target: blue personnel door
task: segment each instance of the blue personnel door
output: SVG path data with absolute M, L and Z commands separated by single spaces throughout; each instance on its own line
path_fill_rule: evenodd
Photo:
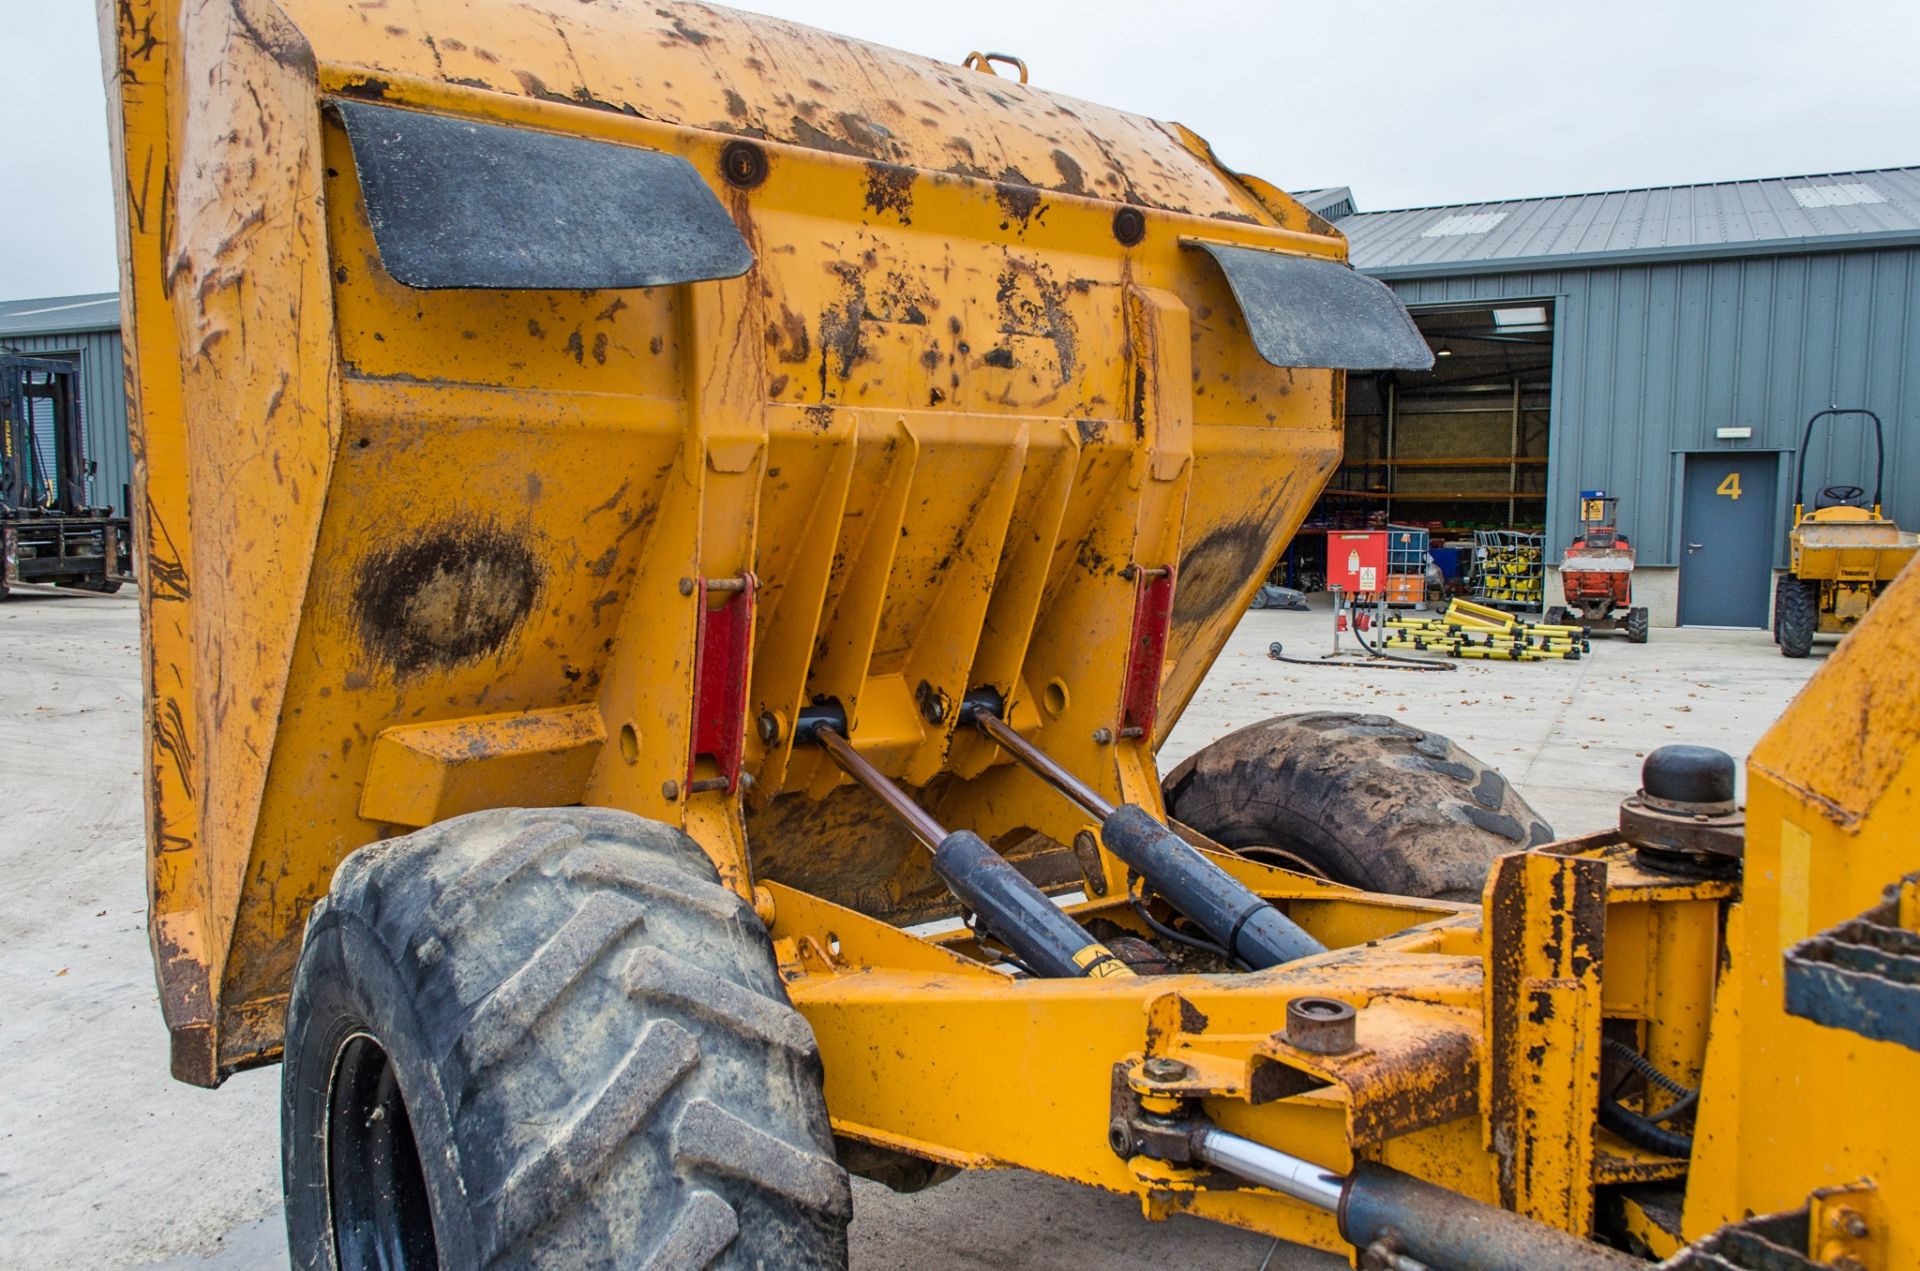
M 1775 512 L 1776 455 L 1764 453 L 1693 453 L 1686 457 L 1682 519 L 1683 536 L 1679 584 L 1678 620 L 1682 626 L 1763 627 L 1767 624 Z

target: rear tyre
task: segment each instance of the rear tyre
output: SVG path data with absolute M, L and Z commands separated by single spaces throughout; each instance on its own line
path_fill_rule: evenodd
M 1818 583 L 1783 575 L 1777 584 L 1776 599 L 1776 638 L 1783 656 L 1791 658 L 1803 658 L 1809 655 L 1818 618 Z
M 112 595 L 119 592 L 123 584 L 118 580 L 82 580 L 68 583 L 63 585 L 71 588 L 106 595 Z
M 1565 606 L 1553 606 L 1548 609 L 1543 618 L 1544 625 L 1555 626 L 1562 626 L 1573 625 L 1571 619 L 1570 612 Z
M 1628 609 L 1625 624 L 1625 630 L 1629 641 L 1636 644 L 1644 644 L 1648 642 L 1650 628 L 1648 612 L 1645 608 L 1637 607 Z
M 479 812 L 356 852 L 343 863 L 309 923 L 288 1010 L 282 1104 L 283 1168 L 290 1250 L 297 1268 L 720 1266 L 844 1267 L 851 1193 L 834 1157 L 814 1036 L 787 999 L 763 926 L 680 830 L 611 810 L 559 809 Z
M 1168 774 L 1162 785 L 1171 817 L 1254 859 L 1298 859 L 1309 872 L 1368 890 L 1425 899 L 1478 900 L 1493 860 L 1505 853 L 1553 841 L 1553 830 L 1498 773 L 1438 734 L 1415 729 L 1384 716 L 1326 712 L 1277 717 L 1241 730 L 1201 750 Z

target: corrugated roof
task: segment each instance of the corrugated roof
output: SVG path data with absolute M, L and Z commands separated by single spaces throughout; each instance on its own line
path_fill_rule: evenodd
M 0 301 L 0 337 L 111 330 L 118 330 L 120 325 L 120 309 L 118 293 L 93 293 L 84 295 L 4 301 Z
M 1529 268 L 1583 266 L 1632 259 L 1747 255 L 1920 244 L 1920 167 L 1616 191 L 1354 214 L 1340 219 L 1337 227 L 1348 237 L 1352 265 L 1377 276 L 1432 276 Z
M 1350 187 L 1343 186 L 1291 192 L 1291 197 L 1312 212 L 1329 220 L 1336 220 L 1356 212 Z

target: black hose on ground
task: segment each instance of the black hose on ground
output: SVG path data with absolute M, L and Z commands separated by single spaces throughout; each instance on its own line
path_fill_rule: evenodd
M 1302 659 L 1283 655 L 1282 646 L 1278 641 L 1269 645 L 1269 656 L 1271 660 L 1302 666 L 1382 669 L 1432 670 L 1451 671 L 1457 669 L 1453 664 L 1398 657 L 1387 653 L 1371 652 L 1361 655 L 1340 654 L 1338 658 Z

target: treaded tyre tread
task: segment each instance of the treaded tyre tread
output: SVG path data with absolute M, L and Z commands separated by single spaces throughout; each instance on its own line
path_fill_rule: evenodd
M 297 1268 L 335 1266 L 326 1127 L 338 1124 L 329 1097 L 346 1040 L 363 1033 L 383 1046 L 399 1083 L 431 1206 L 440 1265 L 466 1267 L 844 1267 L 849 1180 L 834 1158 L 816 1044 L 808 1024 L 789 1003 L 762 923 L 719 879 L 707 856 L 679 829 L 607 809 L 490 810 L 361 849 L 344 861 L 310 922 L 289 1005 L 283 1093 L 283 1159 L 290 1247 Z
M 1818 583 L 1782 574 L 1776 589 L 1776 638 L 1783 656 L 1791 658 L 1803 658 L 1809 655 L 1818 619 Z
M 1174 768 L 1162 781 L 1169 814 L 1228 848 L 1279 847 L 1335 880 L 1372 891 L 1425 899 L 1477 901 L 1494 858 L 1509 852 L 1553 841 L 1553 831 L 1500 774 L 1443 737 L 1373 713 L 1318 712 L 1275 717 L 1219 739 Z
M 1649 638 L 1650 628 L 1648 611 L 1640 606 L 1628 610 L 1624 628 L 1629 642 L 1637 644 L 1646 644 Z

